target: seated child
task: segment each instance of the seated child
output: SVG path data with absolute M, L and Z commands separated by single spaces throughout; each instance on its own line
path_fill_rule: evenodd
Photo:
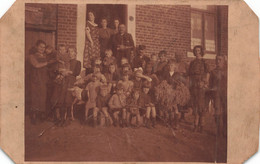
M 160 51 L 158 57 L 159 55 L 159 61 L 157 65 L 157 69 L 155 73 L 156 73 L 159 78 L 160 78 L 161 73 L 163 73 L 167 64 L 167 61 L 166 57 L 167 53 L 165 50 L 161 50 L 163 51 Z
M 119 80 L 118 83 L 119 85 L 119 83 L 122 84 L 124 93 L 126 96 L 127 97 L 129 96 L 133 88 L 134 83 L 130 80 L 129 79 L 129 75 L 127 71 L 123 73 L 122 80 Z
M 104 73 L 108 72 L 109 66 L 110 64 L 115 63 L 116 63 L 116 59 L 113 55 L 112 57 L 113 54 L 111 49 L 107 49 L 106 51 L 105 49 L 105 55 L 106 55 L 103 61 L 103 66 L 104 64 L 103 71 Z
M 115 94 L 110 98 L 108 105 L 112 114 L 113 114 L 114 124 L 115 127 L 117 127 L 119 123 L 119 115 L 121 115 L 122 123 L 122 127 L 124 127 L 126 123 L 126 97 L 123 91 L 123 87 L 122 84 L 118 83 L 116 90 L 117 89 Z
M 151 83 L 147 81 L 145 81 L 143 85 L 143 90 L 142 88 L 143 92 L 140 95 L 140 97 L 141 107 L 146 110 L 144 110 L 145 114 L 144 119 L 144 123 L 147 128 L 151 128 L 150 125 L 150 116 L 151 114 L 152 127 L 155 127 L 156 119 L 156 112 L 155 105 L 151 102 L 151 98 L 150 97 L 149 92 L 151 85 Z
M 136 126 L 139 127 L 140 125 L 140 114 L 139 109 L 141 108 L 140 99 L 140 90 L 138 89 L 134 89 L 131 95 L 133 95 L 127 99 L 127 124 L 131 124 L 132 121 L 132 117 L 135 116 L 136 116 Z
M 84 77 L 85 82 L 86 82 L 87 84 L 92 77 L 94 73 L 97 78 L 97 80 L 103 83 L 106 83 L 106 79 L 104 75 L 101 73 L 101 69 L 100 65 L 95 65 L 93 68 L 93 73 L 91 73 Z
M 105 77 L 108 84 L 108 87 L 110 87 L 111 93 L 112 94 L 114 93 L 117 81 L 119 80 L 119 75 L 117 71 L 116 70 L 116 65 L 113 63 L 112 62 L 109 66 L 108 72 L 104 74 Z
M 97 123 L 97 115 L 99 111 L 105 116 L 105 120 L 106 126 L 109 126 L 110 124 L 110 120 L 108 112 L 108 103 L 111 96 L 110 97 L 109 91 L 110 93 L 108 86 L 106 85 L 101 85 L 99 89 L 99 93 L 96 100 L 96 109 L 95 107 L 93 113 L 94 127 L 96 127 Z
M 92 74 L 92 79 L 91 79 L 92 81 L 88 83 L 85 89 L 86 90 L 88 91 L 88 100 L 85 105 L 85 122 L 86 124 L 89 116 L 88 115 L 89 108 L 90 109 L 94 109 L 96 106 L 96 101 L 99 85 L 100 87 L 101 83 L 98 79 L 96 75 L 97 74 Z
M 66 46 L 62 44 L 63 45 L 59 45 L 57 57 L 58 62 L 56 70 L 57 70 L 58 75 L 56 77 L 55 82 L 59 84 L 62 83 L 63 78 L 67 75 L 68 72 L 66 71 L 69 71 L 70 63 L 70 58 L 67 52 L 66 47 Z

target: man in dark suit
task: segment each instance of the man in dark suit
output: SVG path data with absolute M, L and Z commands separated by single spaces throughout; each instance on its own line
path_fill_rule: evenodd
M 128 59 L 128 61 L 130 61 L 131 55 L 131 51 L 135 50 L 134 49 L 134 42 L 131 34 L 130 34 L 126 32 L 126 28 L 124 24 L 120 24 L 119 27 L 119 33 L 115 34 L 112 41 L 113 52 L 115 56 L 118 60 L 120 62 L 123 57 Z

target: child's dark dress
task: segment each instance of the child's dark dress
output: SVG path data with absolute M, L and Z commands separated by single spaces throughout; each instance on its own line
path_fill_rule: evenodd
M 52 98 L 52 106 L 59 107 L 68 107 L 72 104 L 73 100 L 73 97 L 70 91 L 68 91 L 68 88 L 74 87 L 73 86 L 76 81 L 76 75 L 77 77 L 80 73 L 81 69 L 81 62 L 77 60 L 73 59 L 74 60 L 70 60 L 70 70 L 73 73 L 67 76 L 66 76 L 61 84 L 55 84 L 54 92 Z

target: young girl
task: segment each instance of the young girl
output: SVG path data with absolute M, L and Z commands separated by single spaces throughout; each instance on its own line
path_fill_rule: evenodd
M 193 50 L 194 56 L 196 56 L 196 60 L 195 58 L 190 64 L 188 73 L 190 80 L 191 104 L 192 102 L 193 114 L 195 115 L 194 124 L 194 132 L 200 131 L 201 132 L 203 131 L 205 110 L 205 90 L 207 87 L 209 79 L 209 71 L 208 66 L 203 58 L 204 54 L 202 46 L 195 46 Z
M 114 125 L 116 128 L 119 124 L 119 115 L 121 115 L 122 125 L 123 128 L 126 124 L 126 106 L 126 97 L 124 93 L 122 84 L 118 83 L 116 90 L 117 89 L 115 94 L 111 97 L 108 104 L 110 109 L 113 114 L 114 121 Z

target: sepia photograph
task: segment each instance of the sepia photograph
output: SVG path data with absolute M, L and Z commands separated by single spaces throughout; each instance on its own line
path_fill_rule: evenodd
M 227 104 L 228 48 L 228 21 L 229 5 L 205 5 L 123 4 L 100 4 L 25 3 L 24 35 L 25 39 L 24 56 L 25 101 L 24 120 L 24 152 L 26 162 L 155 162 L 206 162 L 227 163 L 228 111 Z

